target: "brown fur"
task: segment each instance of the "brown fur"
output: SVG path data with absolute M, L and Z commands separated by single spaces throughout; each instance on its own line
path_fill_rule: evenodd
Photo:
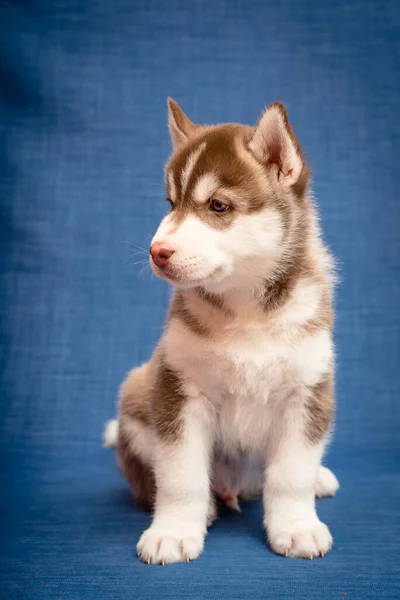
M 176 196 L 172 212 L 175 221 L 177 225 L 184 220 L 189 213 L 195 214 L 212 226 L 222 230 L 229 227 L 235 218 L 242 214 L 260 211 L 269 203 L 279 205 L 284 213 L 286 208 L 277 194 L 268 185 L 267 179 L 260 176 L 260 168 L 253 156 L 247 148 L 253 129 L 245 126 L 233 124 L 227 124 L 214 127 L 199 128 L 199 132 L 180 150 L 173 154 L 166 168 L 166 178 L 167 194 L 172 195 L 169 186 L 169 176 L 173 177 Z M 225 213 L 216 214 L 210 211 L 208 203 L 198 205 L 192 197 L 195 185 L 201 175 L 212 172 L 216 174 L 221 185 L 220 189 L 212 198 L 229 205 L 234 210 L 229 210 Z M 205 141 L 206 149 L 200 155 L 183 193 L 180 175 L 186 164 L 189 157 Z M 239 144 L 242 152 L 237 152 Z
M 193 333 L 199 336 L 204 337 L 210 336 L 215 330 L 216 322 L 220 325 L 229 321 L 234 315 L 230 307 L 224 303 L 222 296 L 209 292 L 201 288 L 194 288 L 186 291 L 180 290 L 176 290 L 173 296 L 170 309 L 169 316 L 167 320 L 167 326 L 171 319 L 179 319 Z
M 182 391 L 182 383 L 179 376 L 173 369 L 168 366 L 163 357 L 160 357 L 157 365 L 151 391 L 153 398 L 153 418 L 156 431 L 159 437 L 163 440 L 171 442 L 175 441 L 179 437 L 181 430 L 180 416 L 182 408 L 186 401 L 186 397 Z
M 274 279 L 265 282 L 262 300 L 263 307 L 267 312 L 274 311 L 284 306 L 290 298 L 291 294 L 299 280 L 307 273 L 307 260 L 303 253 L 303 249 L 297 248 L 298 255 L 293 257 L 286 267 L 282 266 L 282 271 L 278 273 Z
M 325 437 L 329 430 L 331 423 L 335 404 L 334 400 L 333 379 L 332 374 L 327 374 L 325 378 L 311 389 L 311 393 L 307 405 L 307 411 L 308 417 L 305 432 L 306 437 L 310 444 L 314 444 L 318 443 Z
M 193 123 L 181 109 L 177 103 L 171 98 L 168 99 L 168 104 L 174 120 L 177 127 L 186 137 L 193 137 L 196 133 L 199 128 L 200 127 Z
M 148 511 L 152 510 L 154 504 L 156 488 L 154 474 L 151 468 L 143 463 L 140 458 L 131 451 L 129 444 L 129 437 L 126 432 L 124 426 L 126 419 L 120 417 L 119 428 L 119 432 L 117 450 L 119 465 L 129 484 L 137 504 L 142 509 Z
M 202 336 L 206 336 L 210 333 L 209 329 L 193 311 L 189 303 L 185 302 L 185 296 L 181 291 L 177 291 L 174 296 L 172 301 L 169 318 L 181 320 L 188 328 L 190 330 L 197 335 Z
M 332 301 L 331 296 L 326 289 L 325 289 L 321 297 L 318 311 L 316 316 L 301 327 L 305 335 L 312 335 L 323 329 L 330 331 L 333 327 L 334 319 L 334 315 L 332 305 Z
M 151 421 L 152 407 L 152 399 L 149 393 L 149 383 L 151 363 L 147 363 L 130 372 L 122 384 L 120 391 L 120 414 L 121 418 L 128 418 L 138 420 L 145 425 L 149 425 Z
M 151 397 L 149 393 L 149 378 L 151 370 L 151 363 L 147 363 L 129 373 L 121 386 L 120 395 L 119 427 L 117 447 L 117 452 L 119 465 L 129 484 L 138 506 L 145 510 L 151 510 L 155 496 L 155 484 L 154 475 L 151 468 L 147 465 L 131 450 L 129 442 L 129 434 L 127 429 L 129 421 L 137 421 L 146 427 L 150 427 L 152 419 Z
M 151 361 L 130 372 L 121 387 L 120 398 L 120 419 L 123 427 L 125 419 L 137 420 L 144 425 L 154 427 L 161 438 L 170 439 L 178 437 L 179 433 L 179 417 L 182 406 L 186 399 L 181 390 L 181 381 L 178 375 L 166 362 L 160 351 L 156 349 Z
M 179 435 L 179 417 L 182 406 L 186 399 L 181 390 L 181 383 L 179 377 L 165 362 L 157 350 L 151 361 L 141 367 L 130 372 L 121 387 L 120 398 L 120 406 L 119 429 L 117 451 L 120 466 L 131 487 L 138 505 L 147 510 L 152 509 L 155 493 L 155 482 L 152 468 L 144 463 L 142 459 L 131 450 L 129 443 L 129 432 L 128 425 L 129 421 L 137 421 L 150 429 L 154 427 L 160 438 L 170 442 L 176 439 Z

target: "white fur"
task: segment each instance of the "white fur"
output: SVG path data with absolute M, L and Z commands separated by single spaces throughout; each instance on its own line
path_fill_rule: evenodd
M 103 443 L 104 447 L 109 448 L 115 448 L 117 444 L 118 440 L 118 421 L 115 419 L 107 422 L 104 430 L 103 437 Z
M 124 432 L 128 436 L 128 441 L 132 454 L 139 456 L 144 464 L 149 465 L 153 465 L 154 459 L 154 449 L 155 443 L 154 434 L 152 430 L 137 419 L 132 419 L 126 417 L 123 424 Z
M 210 499 L 209 480 L 209 463 L 211 447 L 211 431 L 209 417 L 204 406 L 204 400 L 195 387 L 191 386 L 188 391 L 188 402 L 182 414 L 182 435 L 178 443 L 171 446 L 159 442 L 155 455 L 155 472 L 157 484 L 155 514 L 151 527 L 142 534 L 137 546 L 137 552 L 145 562 L 166 564 L 172 562 L 193 560 L 202 552 L 209 514 Z
M 302 394 L 305 386 L 314 385 L 328 368 L 332 355 L 332 346 L 329 334 L 324 331 L 305 337 L 298 343 L 294 344 L 283 335 L 276 338 L 271 335 L 263 317 L 255 308 L 252 317 L 248 304 L 241 319 L 239 315 L 236 324 L 231 326 L 230 331 L 224 331 L 224 342 L 220 342 L 217 329 L 212 339 L 197 337 L 180 321 L 174 322 L 168 329 L 162 341 L 172 367 L 183 373 L 188 380 L 196 383 L 206 396 L 218 404 L 220 433 L 225 446 L 235 446 L 239 440 L 242 447 L 262 451 L 262 444 L 277 406 L 294 394 Z M 283 323 L 289 318 L 284 310 L 281 316 Z M 271 325 L 273 333 L 278 324 L 275 319 Z
M 223 344 L 219 339 L 217 329 L 213 338 L 202 338 L 191 333 L 181 321 L 172 322 L 160 342 L 172 367 L 185 374 L 187 395 L 190 400 L 184 415 L 185 429 L 180 446 L 158 447 L 156 451 L 156 479 L 159 487 L 154 522 L 138 543 L 138 551 L 144 560 L 151 562 L 172 562 L 193 558 L 202 551 L 208 502 L 208 466 L 209 440 L 213 439 L 228 453 L 234 453 L 238 445 L 261 459 L 267 454 L 269 460 L 264 491 L 266 506 L 265 523 L 272 548 L 283 555 L 313 557 L 328 552 L 332 542 L 329 530 L 319 521 L 315 511 L 314 496 L 316 490 L 332 488 L 324 472 L 317 489 L 317 477 L 325 443 L 314 446 L 307 445 L 301 432 L 306 387 L 319 380 L 332 357 L 330 336 L 324 331 L 305 337 L 300 344 L 292 344 L 290 335 L 276 338 L 271 334 L 277 326 L 276 318 L 271 324 L 270 332 L 254 303 L 253 308 L 246 306 L 229 332 L 225 332 Z M 318 292 L 299 287 L 297 291 L 298 298 L 279 314 L 282 323 L 298 323 L 311 316 L 318 306 Z M 290 312 L 303 304 L 306 297 L 313 299 L 312 306 L 296 319 Z M 282 410 L 289 402 L 290 412 Z
M 263 478 L 261 470 L 261 465 L 260 461 L 251 461 L 246 467 L 246 469 L 241 480 L 242 489 L 241 487 L 240 497 L 250 500 L 259 496 L 262 494 L 262 486 Z M 320 498 L 331 497 L 335 495 L 339 488 L 339 483 L 336 477 L 332 471 L 326 467 L 321 465 L 319 468 L 315 488 L 315 497 Z M 227 477 L 225 472 L 222 477 Z
M 200 177 L 195 186 L 193 196 L 195 201 L 199 203 L 203 203 L 207 201 L 215 194 L 217 190 L 220 185 L 219 181 L 215 174 L 210 173 L 206 173 Z
M 268 276 L 269 271 L 274 271 L 282 251 L 280 244 L 282 233 L 281 217 L 278 211 L 267 207 L 259 214 L 240 215 L 228 230 L 220 230 L 211 226 L 199 218 L 193 215 L 188 216 L 178 227 L 174 227 L 173 218 L 171 214 L 164 217 L 151 243 L 162 242 L 175 250 L 169 262 L 169 272 L 175 285 L 192 286 L 200 283 L 218 291 L 224 291 L 224 285 L 249 287 L 247 283 L 252 283 L 262 276 Z M 161 274 L 152 263 L 156 275 Z
M 167 179 L 168 183 L 170 200 L 173 202 L 177 201 L 176 200 L 176 188 L 173 175 L 171 171 L 167 173 Z
M 169 237 L 173 235 L 174 230 L 174 226 L 171 213 L 170 213 L 165 216 L 161 222 L 157 231 L 151 243 L 152 244 L 156 242 L 167 242 Z
M 218 250 L 219 232 L 211 228 L 196 216 L 188 216 L 183 223 L 176 228 L 173 224 L 171 215 L 167 215 L 161 223 L 151 243 L 162 241 L 175 250 L 169 264 L 175 276 L 180 278 L 183 283 L 194 283 L 212 276 L 215 270 L 217 270 L 224 260 L 222 253 Z M 208 239 L 215 252 L 205 244 Z
M 206 147 L 206 143 L 203 142 L 190 154 L 183 169 L 181 173 L 181 183 L 182 189 L 181 193 L 184 195 L 191 175 L 198 160 L 200 156 Z
M 297 283 L 296 288 L 284 311 L 284 319 L 281 319 L 282 328 L 287 328 L 293 325 L 306 323 L 308 321 L 313 318 L 321 301 L 321 287 L 315 283 L 306 279 L 302 279 Z
M 327 527 L 319 521 L 315 508 L 315 487 L 319 468 L 324 448 L 324 443 L 313 445 L 306 444 L 303 436 L 299 434 L 298 426 L 302 418 L 301 413 L 291 410 L 290 415 L 286 414 L 275 423 L 276 430 L 270 439 L 268 450 L 268 462 L 266 470 L 264 487 L 265 511 L 264 521 L 270 545 L 275 552 L 286 556 L 310 558 L 325 554 L 331 548 L 332 538 Z
M 340 486 L 338 481 L 336 477 L 331 470 L 321 465 L 319 469 L 316 485 L 315 492 L 316 497 L 320 498 L 334 496 L 338 490 Z
M 296 364 L 298 371 L 298 381 L 307 386 L 313 386 L 320 382 L 323 374 L 329 372 L 329 366 L 333 358 L 333 346 L 330 332 L 323 329 L 310 336 L 307 336 L 297 343 L 293 353 L 294 366 Z

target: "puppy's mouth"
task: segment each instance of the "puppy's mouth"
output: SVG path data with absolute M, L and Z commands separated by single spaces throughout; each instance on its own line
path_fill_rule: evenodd
M 205 284 L 209 282 L 218 280 L 222 273 L 223 269 L 222 267 L 218 267 L 206 276 L 200 277 L 193 276 L 169 265 L 168 264 L 162 268 L 156 265 L 150 256 L 150 262 L 153 272 L 156 276 L 165 280 L 172 285 L 179 287 L 193 287 Z

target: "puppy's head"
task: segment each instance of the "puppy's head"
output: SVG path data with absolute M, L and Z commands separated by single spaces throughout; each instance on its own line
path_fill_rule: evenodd
M 299 145 L 290 125 L 283 105 L 276 103 L 267 108 L 255 128 L 232 124 L 213 126 L 201 126 L 193 124 L 173 100 L 169 100 L 169 125 L 173 147 L 173 153 L 165 169 L 166 188 L 170 211 L 162 221 L 152 241 L 150 262 L 154 273 L 179 287 L 205 286 L 223 289 L 244 284 L 251 278 L 266 278 L 277 269 L 290 244 L 291 235 L 298 226 L 298 216 L 305 205 L 308 171 Z

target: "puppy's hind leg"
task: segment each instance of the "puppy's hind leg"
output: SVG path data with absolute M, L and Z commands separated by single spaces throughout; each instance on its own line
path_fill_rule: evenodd
M 129 484 L 136 503 L 141 510 L 151 511 L 154 505 L 156 488 L 153 467 L 151 432 L 147 426 L 137 420 L 126 417 L 120 420 L 117 450 L 118 463 Z
M 322 498 L 333 497 L 339 489 L 340 485 L 338 480 L 332 471 L 325 466 L 321 465 L 319 468 L 315 488 L 315 496 L 318 498 Z M 252 500 L 260 497 L 262 493 L 263 475 L 260 467 L 259 469 L 253 468 L 245 472 L 243 482 L 242 488 L 240 492 L 240 498 L 244 500 Z
M 154 460 L 154 444 L 151 420 L 151 402 L 150 393 L 151 387 L 150 362 L 129 373 L 122 385 L 120 391 L 119 414 L 118 422 L 112 421 L 107 424 L 104 436 L 104 442 L 106 446 L 116 448 L 118 463 L 129 484 L 138 506 L 146 510 L 151 510 L 153 506 L 155 497 L 155 479 L 153 470 Z
M 317 498 L 321 498 L 334 496 L 340 487 L 337 479 L 333 472 L 328 468 L 321 465 L 319 469 L 315 489 L 315 494 Z

